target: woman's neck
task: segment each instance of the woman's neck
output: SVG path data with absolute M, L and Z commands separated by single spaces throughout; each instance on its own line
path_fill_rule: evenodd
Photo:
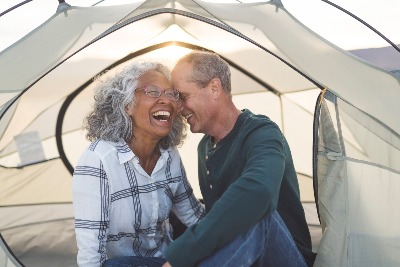
M 151 175 L 160 156 L 160 152 L 157 143 L 153 142 L 140 141 L 140 143 L 134 140 L 128 143 L 129 146 L 134 153 L 139 159 L 139 163 L 144 170 L 145 170 L 147 174 Z

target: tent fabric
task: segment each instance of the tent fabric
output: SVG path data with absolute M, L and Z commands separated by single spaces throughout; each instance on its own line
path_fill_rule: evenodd
M 14 256 L 12 255 L 11 254 L 8 247 L 5 243 L 3 239 L 4 238 L 0 238 L 0 266 L 9 267 L 13 267 L 20 266 L 18 262 L 16 261 Z
M 48 203 L 55 203 L 70 202 L 72 199 L 72 192 L 64 189 L 70 189 L 72 185 L 72 180 L 64 165 L 60 159 L 56 159 L 26 166 L 23 168 L 0 168 L 1 174 L 1 186 L 0 206 L 22 205 Z
M 0 209 L 0 214 L 1 218 L 6 218 L 6 220 L 2 220 L 0 227 L 2 235 L 14 254 L 24 266 L 35 267 L 52 266 L 57 265 L 65 267 L 72 266 L 77 267 L 76 259 L 77 249 L 74 230 L 74 218 L 72 205 L 69 203 L 62 203 L 58 204 L 45 204 L 29 206 L 13 206 Z M 10 265 L 0 265 L 8 267 Z M 15 266 L 21 266 L 16 264 Z
M 109 7 L 97 7 L 95 11 L 96 12 L 96 23 L 94 23 L 91 15 L 94 11 L 89 8 L 73 8 L 69 13 L 60 12 L 56 14 L 47 21 L 32 32 L 10 47 L 1 53 L 2 60 L 0 66 L 2 73 L 7 79 L 0 81 L 0 91 L 4 91 L 12 93 L 19 93 L 62 60 L 65 55 L 70 51 L 75 51 L 84 46 L 86 41 L 94 38 L 103 32 L 119 19 L 125 15 L 129 9 L 133 9 L 138 5 L 132 5 L 129 7 L 125 6 Z M 85 38 L 81 38 L 83 33 L 85 33 Z M 35 50 L 38 53 L 30 53 Z M 89 26 L 91 30 L 86 30 Z M 61 30 L 62 34 L 55 34 L 60 32 Z M 53 37 L 49 41 L 49 36 Z M 53 32 L 54 35 L 48 35 Z
M 318 149 L 317 165 L 318 169 L 318 204 L 323 234 L 314 266 L 398 266 L 400 262 L 400 255 L 396 252 L 399 248 L 400 236 L 398 204 L 400 200 L 400 196 L 391 188 L 400 188 L 400 167 L 399 163 L 400 151 L 399 147 L 400 135 L 392 132 L 367 114 L 350 105 L 329 92 L 325 94 L 327 101 L 322 104 L 319 120 Z M 351 139 L 357 140 L 358 147 L 347 141 Z M 351 128 L 346 130 L 341 124 Z
M 89 109 L 93 98 L 94 77 L 103 72 L 109 75 L 132 60 L 153 59 L 172 67 L 177 58 L 193 49 L 203 49 L 215 51 L 231 65 L 234 101 L 239 108 L 248 108 L 257 113 L 266 114 L 280 126 L 290 144 L 299 180 L 302 200 L 312 237 L 314 251 L 318 251 L 317 266 L 377 266 L 392 266 L 399 258 L 385 256 L 395 250 L 399 235 L 395 226 L 400 223 L 399 213 L 394 207 L 398 197 L 400 147 L 399 142 L 400 122 L 394 114 L 399 114 L 400 80 L 393 73 L 369 63 L 323 39 L 291 15 L 279 1 L 245 4 L 182 0 L 148 0 L 126 5 L 99 7 L 67 7 L 56 13 L 35 29 L 0 53 L 0 185 L 0 237 L 0 267 L 19 266 L 18 258 L 27 266 L 76 266 L 71 189 L 71 170 L 87 143 L 81 127 L 83 118 Z M 201 135 L 188 133 L 185 144 L 179 149 L 196 196 L 201 197 L 197 183 L 196 147 Z M 315 108 L 321 88 L 328 88 L 318 120 L 320 127 L 318 132 L 313 133 Z M 317 185 L 318 213 L 314 202 L 313 178 Z M 370 265 L 362 259 L 368 252 L 374 265 Z M 40 153 L 30 152 L 29 141 Z M 60 234 L 51 246 L 48 240 L 54 239 L 55 231 Z
M 327 244 L 322 246 L 318 252 L 315 266 L 347 266 L 345 256 L 347 249 L 345 230 L 346 228 L 346 206 L 345 181 L 346 177 L 345 170 L 345 162 L 341 160 L 331 160 L 335 157 L 342 155 L 338 135 L 333 124 L 333 121 L 325 104 L 321 109 L 320 122 L 319 146 L 318 165 L 318 205 L 322 228 L 324 232 L 324 239 L 320 241 Z M 336 198 L 335 194 L 342 196 Z M 331 200 L 336 199 L 336 201 Z

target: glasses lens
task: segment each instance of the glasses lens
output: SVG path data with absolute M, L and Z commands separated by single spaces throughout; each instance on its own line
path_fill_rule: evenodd
M 179 98 L 179 92 L 175 90 L 171 89 L 169 89 L 165 91 L 165 94 L 169 99 L 177 101 Z
M 147 86 L 145 90 L 147 95 L 151 97 L 158 98 L 161 94 L 161 89 L 155 86 Z
M 144 88 L 145 91 L 147 96 L 151 97 L 156 98 L 160 97 L 163 91 L 159 87 L 151 85 Z M 175 90 L 171 89 L 168 89 L 164 91 L 165 96 L 171 100 L 178 101 L 179 99 L 179 92 Z M 141 89 L 136 89 L 139 90 Z

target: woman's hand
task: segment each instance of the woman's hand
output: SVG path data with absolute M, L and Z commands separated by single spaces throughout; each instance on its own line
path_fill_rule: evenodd
M 163 267 L 172 267 L 168 261 L 161 266 Z

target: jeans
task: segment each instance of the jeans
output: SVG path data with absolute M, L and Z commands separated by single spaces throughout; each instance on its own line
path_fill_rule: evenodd
M 250 266 L 255 267 L 308 267 L 304 258 L 298 249 L 288 229 L 278 213 L 275 211 L 270 215 L 265 217 L 247 232 L 221 248 L 209 257 L 202 260 L 197 267 L 246 267 Z
M 120 257 L 114 258 L 107 260 L 103 266 L 101 267 L 161 267 L 166 261 L 166 259 L 157 257 L 150 257 L 130 256 L 123 256 L 125 257 Z

